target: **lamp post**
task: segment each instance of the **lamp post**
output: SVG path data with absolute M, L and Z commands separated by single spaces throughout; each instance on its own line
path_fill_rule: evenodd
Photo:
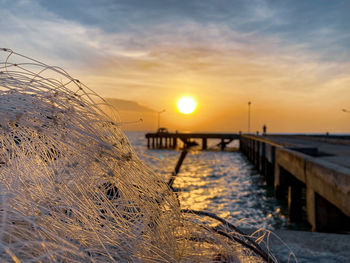
M 251 103 L 249 100 L 248 105 L 248 133 L 250 133 L 250 109 Z
M 158 128 L 157 129 L 161 128 L 160 127 L 160 114 L 166 111 L 165 109 L 162 110 L 156 113 L 158 113 Z

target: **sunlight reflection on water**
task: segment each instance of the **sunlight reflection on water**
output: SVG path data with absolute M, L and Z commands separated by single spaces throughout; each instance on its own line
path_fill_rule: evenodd
M 247 160 L 244 155 L 239 152 L 201 151 L 190 151 L 185 160 L 181 168 L 180 172 L 173 185 L 177 191 L 182 208 L 213 212 L 236 225 L 238 221 L 243 220 L 240 224 L 244 227 L 250 226 L 267 228 L 272 229 L 284 228 L 287 224 L 287 219 L 281 213 L 281 208 L 272 194 L 266 188 L 264 179 Z M 166 182 L 177 162 L 180 152 L 172 150 L 148 150 L 146 146 L 146 140 L 143 132 L 128 132 L 127 135 L 141 159 L 157 172 L 163 175 Z

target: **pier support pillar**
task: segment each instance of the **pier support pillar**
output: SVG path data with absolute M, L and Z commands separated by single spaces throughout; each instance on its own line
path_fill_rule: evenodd
M 331 203 L 316 192 L 315 192 L 314 196 L 315 200 L 316 224 L 316 231 L 323 232 L 346 232 L 350 231 L 350 217 L 346 216 L 343 212 Z
M 154 150 L 155 146 L 155 141 L 153 136 L 151 140 L 152 140 L 152 147 Z
M 302 192 L 303 185 L 300 183 L 295 179 L 290 183 L 290 185 L 288 188 L 288 208 L 289 220 L 292 222 L 298 222 L 302 221 L 303 215 L 303 211 Z
M 252 160 L 251 155 L 251 140 L 249 139 L 247 139 L 247 156 L 250 161 Z
M 274 186 L 274 164 L 270 163 L 267 159 L 266 162 L 265 170 L 266 168 L 265 174 L 266 172 L 265 176 L 266 178 L 266 182 L 268 186 Z
M 159 148 L 162 148 L 163 146 L 163 139 L 164 138 L 160 137 L 160 141 Z
M 258 162 L 258 160 L 257 162 L 258 158 L 258 152 L 257 154 L 258 150 L 258 141 L 254 140 L 253 143 L 253 148 L 254 160 L 253 162 L 256 167 Z
M 225 149 L 226 143 L 225 145 L 225 140 L 223 139 L 221 139 L 221 150 L 224 151 Z
M 164 138 L 165 142 L 165 148 L 168 148 L 168 138 L 166 137 Z
M 240 137 L 239 140 L 239 151 L 240 151 L 246 155 L 247 155 L 246 152 L 246 143 L 244 138 L 242 137 Z
M 255 164 L 258 170 L 259 170 L 259 168 L 261 160 L 260 157 L 261 159 L 260 154 L 260 142 L 258 141 L 256 141 L 255 146 L 255 155 L 256 161 L 255 159 Z
M 287 179 L 288 175 L 286 171 L 276 163 L 275 166 L 274 176 L 274 180 L 275 194 L 277 199 L 280 199 L 285 200 L 287 196 L 288 184 Z
M 256 166 L 256 143 L 257 143 L 254 139 L 252 142 L 252 156 L 253 160 L 252 158 L 254 166 Z
M 262 172 L 263 175 L 266 176 L 266 168 L 265 170 L 266 164 L 266 156 L 265 147 L 265 143 L 261 143 L 261 145 L 259 153 L 260 158 L 259 167 L 259 171 Z
M 147 138 L 147 148 L 150 148 L 150 140 L 151 139 Z
M 251 140 L 250 138 L 250 159 L 253 164 L 254 164 L 254 146 L 255 148 L 254 144 L 255 144 L 254 140 Z
M 266 181 L 267 185 L 272 186 L 274 186 L 274 177 L 276 162 L 275 153 L 276 151 L 274 146 L 269 146 L 268 148 L 265 144 L 266 157 L 267 161 L 266 162 Z
M 306 211 L 308 223 L 311 225 L 311 229 L 312 231 L 316 231 L 317 227 L 316 226 L 316 211 L 315 198 L 315 194 L 314 190 L 307 186 L 306 189 Z
M 175 136 L 173 139 L 173 148 L 176 148 L 177 146 L 177 139 Z
M 207 150 L 207 138 L 202 138 L 202 150 Z

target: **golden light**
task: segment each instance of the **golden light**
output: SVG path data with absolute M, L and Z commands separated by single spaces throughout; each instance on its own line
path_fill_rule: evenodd
M 185 114 L 190 114 L 194 112 L 197 106 L 197 102 L 192 97 L 188 96 L 182 96 L 177 102 L 177 108 L 180 113 Z

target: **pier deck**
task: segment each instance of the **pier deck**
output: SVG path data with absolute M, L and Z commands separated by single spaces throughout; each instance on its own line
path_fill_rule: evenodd
M 324 160 L 349 168 L 350 168 L 350 137 L 331 138 L 327 138 L 327 136 L 322 137 L 318 136 L 305 136 L 299 135 L 289 136 L 285 135 L 281 136 L 275 135 L 277 136 L 264 136 L 264 138 L 279 144 L 285 147 L 303 147 L 314 148 L 316 149 L 315 156 L 317 159 Z

